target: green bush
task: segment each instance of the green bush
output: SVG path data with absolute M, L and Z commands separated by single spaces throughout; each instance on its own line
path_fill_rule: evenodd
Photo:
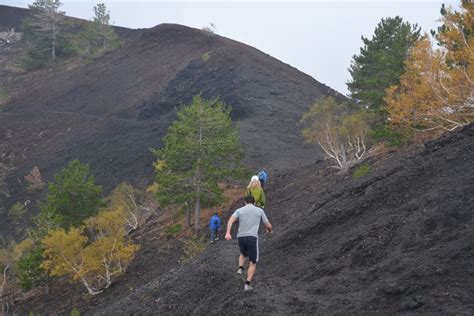
M 371 169 L 369 164 L 365 163 L 363 164 L 362 164 L 355 169 L 353 173 L 353 178 L 357 179 L 358 178 L 365 176 L 371 172 Z
M 26 70 L 31 70 L 40 68 L 45 66 L 49 63 L 49 59 L 43 54 L 39 54 L 33 51 L 28 51 L 26 54 L 19 58 L 18 62 L 18 66 Z
M 8 212 L 8 215 L 12 221 L 15 226 L 15 228 L 18 232 L 23 230 L 26 229 L 27 215 L 27 208 L 22 204 L 17 202 L 12 206 L 11 207 Z
M 9 101 L 10 97 L 8 90 L 6 88 L 0 87 L 0 106 L 5 104 Z
M 201 57 L 204 62 L 206 62 L 210 59 L 210 55 L 209 52 L 207 52 L 203 54 L 202 55 Z
M 41 210 L 40 217 L 45 214 L 51 215 L 57 225 L 67 229 L 71 226 L 77 226 L 83 223 L 84 220 L 96 214 L 99 208 L 105 205 L 102 200 L 102 187 L 95 184 L 95 178 L 89 174 L 89 166 L 80 162 L 77 160 L 73 160 L 59 173 L 55 175 L 55 181 L 48 184 L 48 195 L 46 201 L 40 205 Z
M 71 312 L 70 316 L 80 316 L 80 313 L 75 307 Z
M 406 133 L 404 133 L 389 129 L 387 126 L 376 126 L 372 131 L 370 136 L 373 141 L 378 143 L 383 142 L 389 147 L 400 147 L 406 144 L 409 139 L 409 135 Z
M 174 235 L 178 233 L 182 230 L 182 225 L 178 223 L 177 224 L 171 225 L 167 227 L 166 228 L 165 230 L 167 234 Z
M 29 290 L 35 287 L 45 284 L 47 280 L 47 276 L 44 270 L 40 266 L 43 260 L 43 249 L 39 247 L 35 247 L 30 251 L 21 256 L 16 265 L 16 274 L 19 280 L 20 280 L 20 284 L 23 290 Z

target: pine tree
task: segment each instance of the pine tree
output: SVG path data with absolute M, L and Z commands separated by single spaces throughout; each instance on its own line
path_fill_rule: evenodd
M 382 19 L 375 29 L 372 39 L 361 37 L 364 45 L 360 50 L 360 54 L 352 56 L 354 57 L 349 69 L 352 78 L 347 84 L 352 97 L 357 101 L 373 110 L 385 111 L 385 103 L 383 99 L 387 88 L 398 83 L 400 77 L 404 70 L 404 62 L 408 54 L 409 50 L 420 36 L 420 27 L 416 24 L 412 25 L 405 21 L 401 18 L 397 16 L 393 18 Z
M 95 16 L 93 20 L 96 26 L 98 35 L 99 35 L 102 48 L 106 48 L 110 46 L 113 42 L 117 40 L 117 37 L 113 28 L 109 25 L 110 17 L 110 11 L 107 11 L 105 4 L 101 3 L 94 6 L 94 10 Z
M 116 47 L 120 45 L 120 40 L 116 34 L 114 28 L 109 25 L 110 19 L 110 11 L 107 11 L 105 4 L 101 3 L 94 6 L 94 16 L 91 22 L 87 22 L 82 25 L 82 31 L 74 38 L 75 46 L 79 53 L 81 55 L 89 57 L 107 49 Z
M 98 209 L 103 205 L 101 194 L 102 188 L 96 185 L 94 177 L 89 174 L 89 166 L 81 163 L 77 160 L 74 160 L 55 177 L 55 181 L 48 184 L 49 193 L 45 202 L 40 206 L 41 210 L 40 217 L 50 217 L 58 225 L 67 229 L 71 226 L 75 226 L 79 225 L 87 218 L 97 213 Z
M 26 24 L 28 38 L 34 47 L 35 54 L 40 56 L 46 53 L 50 53 L 50 59 L 55 59 L 57 55 L 57 49 L 61 39 L 61 29 L 64 25 L 64 16 L 65 12 L 59 10 L 59 8 L 62 4 L 60 0 L 36 0 L 29 7 L 32 11 L 32 17 Z
M 196 95 L 191 105 L 183 108 L 177 113 L 178 118 L 169 128 L 164 140 L 164 148 L 153 151 L 159 159 L 155 165 L 158 187 L 157 198 L 162 205 L 177 203 L 195 203 L 195 229 L 198 233 L 200 210 L 202 206 L 211 206 L 221 201 L 223 192 L 218 183 L 227 179 L 240 178 L 246 173 L 241 163 L 244 156 L 244 152 L 240 144 L 238 129 L 232 123 L 230 116 L 230 110 L 223 102 L 216 100 L 206 100 Z

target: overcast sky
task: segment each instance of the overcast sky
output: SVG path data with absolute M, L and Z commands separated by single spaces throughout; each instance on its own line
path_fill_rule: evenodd
M 104 2 L 111 13 L 111 20 L 117 25 L 132 28 L 148 28 L 164 22 L 181 24 L 199 28 L 214 23 L 217 27 L 219 34 L 253 46 L 312 76 L 317 80 L 335 89 L 344 94 L 348 93 L 345 83 L 349 80 L 350 76 L 347 70 L 353 55 L 358 53 L 362 44 L 360 36 L 371 37 L 374 29 L 381 18 L 399 16 L 411 23 L 418 23 L 426 33 L 438 26 L 439 12 L 442 2 L 456 6 L 461 1 L 375 1 L 319 1 L 302 0 L 298 1 L 242 0 L 199 1 L 195 0 L 180 1 L 142 0 L 63 0 L 63 9 L 67 15 L 88 19 L 93 16 L 93 7 L 96 3 Z M 0 0 L 0 4 L 25 7 L 34 0 Z

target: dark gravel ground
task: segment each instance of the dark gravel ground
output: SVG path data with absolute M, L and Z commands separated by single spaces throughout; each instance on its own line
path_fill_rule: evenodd
M 243 282 L 236 274 L 238 251 L 236 241 L 223 241 L 211 246 L 194 261 L 145 284 L 125 298 L 94 310 L 89 313 L 106 315 L 123 314 L 247 314 L 396 314 L 400 313 L 443 314 L 472 314 L 474 310 L 474 226 L 472 214 L 474 210 L 474 175 L 472 162 L 474 157 L 474 125 L 462 131 L 427 144 L 423 152 L 400 159 L 388 159 L 374 172 L 357 180 L 334 174 L 324 162 L 279 176 L 268 186 L 270 202 L 267 211 L 275 228 L 274 236 L 261 238 L 261 251 L 254 291 L 250 293 L 242 292 Z

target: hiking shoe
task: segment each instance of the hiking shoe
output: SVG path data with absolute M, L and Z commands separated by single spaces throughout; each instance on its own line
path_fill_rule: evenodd
M 239 268 L 237 272 L 237 274 L 242 275 L 243 275 L 244 270 L 240 268 Z
M 253 287 L 251 285 L 247 284 L 245 284 L 244 287 L 244 291 L 249 291 L 253 289 Z

